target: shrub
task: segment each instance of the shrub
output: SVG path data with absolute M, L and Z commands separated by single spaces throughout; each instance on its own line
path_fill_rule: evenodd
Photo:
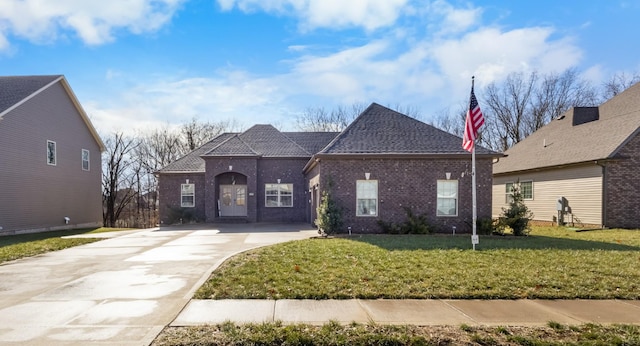
M 317 209 L 318 218 L 314 222 L 319 229 L 319 233 L 324 236 L 325 236 L 337 233 L 341 230 L 343 224 L 342 213 L 342 209 L 331 196 L 330 190 L 324 190 L 321 197 L 321 202 Z M 329 189 L 333 186 L 330 181 L 329 183 Z
M 188 208 L 168 206 L 169 211 L 168 216 L 168 224 L 179 224 L 196 223 L 201 221 L 195 214 L 194 208 Z
M 494 220 L 490 218 L 478 218 L 476 221 L 476 228 L 477 234 L 482 235 L 489 235 L 493 234 L 497 232 L 496 227 L 495 223 L 494 225 Z
M 526 235 L 530 232 L 529 221 L 533 218 L 533 214 L 524 203 L 522 194 L 521 193 L 518 184 L 513 184 L 511 195 L 511 201 L 508 208 L 502 208 L 502 215 L 499 219 L 498 224 L 498 231 L 503 233 L 506 228 L 510 228 L 515 236 L 522 236 Z
M 428 222 L 427 218 L 425 214 L 415 215 L 411 209 L 407 207 L 403 207 L 407 216 L 407 220 L 402 223 L 387 222 L 383 220 L 378 220 L 377 223 L 382 229 L 383 233 L 394 234 L 425 234 L 432 233 L 432 229 Z

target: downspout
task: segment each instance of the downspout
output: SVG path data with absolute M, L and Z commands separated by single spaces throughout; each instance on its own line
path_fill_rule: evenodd
M 606 200 L 607 195 L 606 172 L 606 168 L 604 163 L 600 163 L 597 159 L 594 163 L 602 168 L 602 194 L 601 199 L 602 203 L 601 208 L 601 225 L 604 230 L 605 226 L 605 220 L 607 220 L 606 209 L 607 211 L 607 198 Z

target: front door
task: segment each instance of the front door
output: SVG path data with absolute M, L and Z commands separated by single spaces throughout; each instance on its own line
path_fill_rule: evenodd
M 247 216 L 246 193 L 247 190 L 246 185 L 220 185 L 219 212 L 221 217 L 230 216 Z

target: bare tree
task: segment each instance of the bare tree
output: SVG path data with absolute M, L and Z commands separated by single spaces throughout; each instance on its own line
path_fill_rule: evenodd
M 131 138 L 126 137 L 121 133 L 114 133 L 108 137 L 105 141 L 106 152 L 103 156 L 102 185 L 103 193 L 103 224 L 108 227 L 116 227 L 116 222 L 122 212 L 137 196 L 133 177 L 134 161 L 131 155 L 137 146 L 136 141 Z
M 623 72 L 614 74 L 610 79 L 603 84 L 603 89 L 602 94 L 603 100 L 607 100 L 615 96 L 628 88 L 636 83 L 640 82 L 640 76 L 636 71 L 632 74 L 627 74 Z
M 544 76 L 535 91 L 531 101 L 531 114 L 525 120 L 525 136 L 527 136 L 561 115 L 572 107 L 579 106 L 594 106 L 598 104 L 597 93 L 591 84 L 579 78 L 577 71 L 574 69 L 569 69 L 560 74 L 552 73 Z
M 357 115 L 348 112 L 344 107 L 341 106 L 328 112 L 324 107 L 307 107 L 304 112 L 296 117 L 296 126 L 300 131 L 323 132 L 338 132 L 343 130 Z
M 527 136 L 526 121 L 530 106 L 532 97 L 538 76 L 536 72 L 533 72 L 527 77 L 522 73 L 513 73 L 508 76 L 501 86 L 493 82 L 487 86 L 484 91 L 484 99 L 481 108 L 485 114 L 485 121 L 491 135 L 499 137 L 492 140 L 493 145 L 497 145 L 496 149 L 504 151 Z
M 350 106 L 339 106 L 328 112 L 324 107 L 307 107 L 304 112 L 296 117 L 296 127 L 301 131 L 324 132 L 339 132 L 346 128 L 351 122 L 367 108 L 367 105 L 363 103 L 355 103 Z M 421 118 L 420 111 L 415 107 L 403 106 L 396 104 L 397 105 L 387 107 L 417 119 Z
M 215 122 L 207 122 L 199 121 L 196 116 L 189 121 L 182 124 L 180 129 L 186 150 L 191 151 L 204 144 L 223 132 L 231 130 L 239 126 L 234 121 L 230 120 Z

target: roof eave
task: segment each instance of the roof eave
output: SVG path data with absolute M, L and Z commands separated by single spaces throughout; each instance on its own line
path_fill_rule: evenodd
M 60 81 L 75 107 L 78 112 L 81 116 L 91 134 L 97 143 L 99 147 L 101 152 L 106 151 L 106 147 L 97 132 L 73 91 L 64 76 L 60 76 L 60 78 L 56 79 L 54 83 Z M 53 84 L 51 82 L 47 87 Z
M 611 162 L 618 161 L 617 159 L 607 158 L 602 158 L 600 159 L 596 159 L 577 162 L 561 164 L 528 168 L 521 169 L 509 171 L 497 172 L 492 173 L 495 176 L 503 176 L 528 172 L 535 172 L 554 169 L 559 169 L 578 166 L 587 165 L 587 164 L 602 165 Z

